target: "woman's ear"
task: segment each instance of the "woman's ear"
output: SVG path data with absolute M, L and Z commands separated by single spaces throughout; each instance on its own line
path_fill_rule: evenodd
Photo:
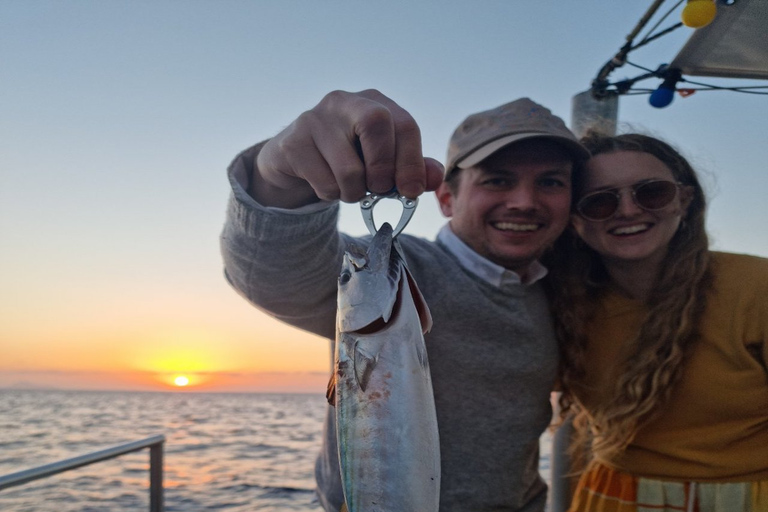
M 566 229 L 570 230 L 574 236 L 579 237 L 582 232 L 583 232 L 585 223 L 585 219 L 573 212 L 570 216 L 570 224 Z
M 695 190 L 693 186 L 687 185 L 685 186 L 681 186 L 680 195 L 680 199 L 681 209 L 684 215 L 686 214 L 689 207 L 694 198 Z

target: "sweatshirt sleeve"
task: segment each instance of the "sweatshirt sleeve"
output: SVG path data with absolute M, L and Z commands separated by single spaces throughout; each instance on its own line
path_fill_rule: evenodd
M 333 339 L 335 334 L 336 294 L 338 273 L 340 269 L 345 243 L 344 237 L 337 231 L 338 203 L 323 203 L 304 209 L 288 211 L 260 206 L 246 191 L 252 163 L 261 147 L 262 142 L 238 155 L 227 170 L 232 190 L 228 204 L 225 223 L 220 239 L 225 277 L 235 290 L 259 309 L 282 321 L 321 336 Z
M 729 306 L 736 308 L 742 315 L 738 322 L 744 326 L 743 339 L 750 354 L 760 362 L 768 375 L 768 259 L 754 256 L 742 255 L 729 256 L 733 262 L 726 260 L 735 269 L 731 279 L 731 286 L 738 291 L 736 298 Z

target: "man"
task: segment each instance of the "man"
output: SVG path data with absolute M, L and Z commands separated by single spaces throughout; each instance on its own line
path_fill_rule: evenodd
M 425 334 L 437 411 L 441 452 L 441 511 L 543 511 L 547 489 L 538 472 L 538 440 L 552 417 L 549 399 L 557 368 L 557 348 L 540 279 L 547 273 L 537 259 L 567 226 L 570 209 L 570 176 L 573 163 L 589 156 L 562 121 L 548 110 L 526 98 L 468 117 L 453 133 L 444 172 L 439 162 L 422 156 L 419 128 L 408 112 L 376 90 L 357 93 L 333 92 L 270 140 L 240 154 L 228 170 L 233 190 L 221 243 L 227 279 L 247 299 L 279 320 L 334 340 L 336 285 L 344 248 L 353 238 L 337 232 L 338 200 L 356 202 L 368 191 L 383 193 L 395 186 L 404 195 L 414 198 L 426 190 L 436 190 L 441 210 L 450 220 L 433 242 L 402 234 L 399 239 L 410 268 L 430 308 L 434 323 L 431 333 Z M 343 504 L 332 411 L 326 418 L 324 446 L 316 466 L 319 499 L 325 510 L 337 512 Z

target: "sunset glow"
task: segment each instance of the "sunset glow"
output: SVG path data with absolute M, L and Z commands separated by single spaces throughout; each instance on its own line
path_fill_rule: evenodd
M 166 389 L 171 388 L 182 388 L 199 390 L 207 388 L 210 383 L 217 380 L 215 373 L 180 373 L 177 369 L 177 372 L 171 373 L 155 374 L 156 381 L 162 384 Z
M 496 2 L 478 9 L 470 2 L 447 2 L 438 15 L 428 2 L 404 2 L 384 9 L 377 4 L 352 9 L 330 2 L 250 2 L 187 2 L 182 12 L 176 2 L 0 1 L 1 96 L 18 99 L 2 106 L 0 130 L 0 230 L 4 241 L 0 254 L 0 395 L 7 389 L 142 391 L 174 394 L 276 392 L 325 393 L 334 359 L 329 339 L 286 324 L 252 304 L 227 281 L 220 244 L 232 189 L 225 170 L 240 151 L 279 132 L 333 89 L 378 88 L 412 115 L 418 126 L 422 156 L 442 158 L 452 129 L 466 116 L 527 95 L 568 122 L 574 95 L 589 89 L 596 73 L 647 9 L 638 2 L 560 2 Z M 622 129 L 661 136 L 701 167 L 703 184 L 712 203 L 705 218 L 716 250 L 768 256 L 768 237 L 759 235 L 768 216 L 765 129 L 768 107 L 766 96 L 726 92 L 678 98 L 667 109 L 654 109 L 642 95 L 621 96 L 618 121 Z M 422 193 L 417 211 L 405 234 L 432 240 L 446 222 L 434 192 Z M 648 44 L 638 65 L 657 67 L 695 31 L 683 26 L 664 37 L 660 47 Z M 351 236 L 368 235 L 359 204 L 341 201 L 338 228 Z M 376 208 L 377 223 L 400 220 L 400 201 L 384 201 Z M 453 34 L 468 23 L 494 35 L 491 45 L 487 38 L 455 38 Z M 308 312 L 288 308 L 293 292 L 273 304 L 291 321 Z M 315 279 L 319 255 L 307 255 L 307 279 Z M 334 297 L 318 298 L 312 316 L 334 306 Z M 253 31 L 253 19 L 281 19 L 284 23 L 262 23 Z M 494 76 L 479 84 L 465 76 L 471 67 L 473 76 Z M 393 23 L 407 37 L 391 37 Z M 258 258 L 245 247 L 238 257 Z M 440 88 L 432 87 L 429 79 L 440 76 Z M 333 337 L 329 311 L 326 336 Z

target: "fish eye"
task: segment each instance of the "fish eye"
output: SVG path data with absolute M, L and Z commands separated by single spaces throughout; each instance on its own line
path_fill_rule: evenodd
M 339 283 L 343 285 L 344 284 L 348 283 L 351 279 L 351 274 L 348 270 L 344 270 L 341 274 L 339 278 Z

